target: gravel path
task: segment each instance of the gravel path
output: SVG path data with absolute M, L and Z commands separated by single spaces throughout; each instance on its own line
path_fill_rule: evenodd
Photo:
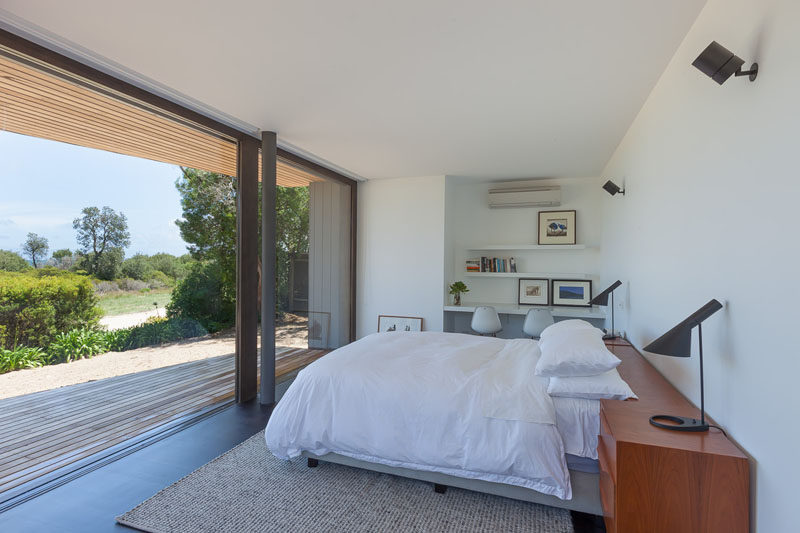
M 105 317 L 98 322 L 108 330 L 114 330 L 132 327 L 143 323 L 148 319 L 155 316 L 166 317 L 166 308 L 160 308 L 141 312 L 124 314 Z

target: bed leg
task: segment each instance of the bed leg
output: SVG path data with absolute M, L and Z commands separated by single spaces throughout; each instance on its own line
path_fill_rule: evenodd
M 434 491 L 439 494 L 443 494 L 446 493 L 447 487 L 447 486 L 441 484 L 435 483 L 434 484 Z
M 307 464 L 308 468 L 313 468 L 317 467 L 319 463 L 318 459 L 312 458 L 307 458 Z

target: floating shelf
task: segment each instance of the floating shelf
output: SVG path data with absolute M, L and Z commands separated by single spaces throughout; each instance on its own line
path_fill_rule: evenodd
M 526 244 L 506 245 L 508 244 L 490 244 L 486 245 L 470 246 L 465 249 L 472 251 L 492 251 L 496 250 L 503 251 L 568 251 L 583 250 L 593 248 L 584 244 L 566 245 L 548 245 Z
M 532 278 L 565 279 L 587 279 L 591 278 L 591 274 L 579 273 L 546 273 L 540 272 L 536 273 L 528 272 L 517 272 L 513 273 L 503 272 L 465 272 L 462 274 L 466 277 L 493 278 Z

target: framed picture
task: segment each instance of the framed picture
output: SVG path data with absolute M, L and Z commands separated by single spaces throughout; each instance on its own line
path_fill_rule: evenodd
M 518 303 L 521 305 L 549 305 L 549 279 L 543 279 L 521 278 L 517 281 L 519 282 Z
M 540 211 L 538 223 L 538 245 L 572 245 L 576 244 L 576 210 L 567 210 L 565 211 Z
M 551 294 L 552 292 L 552 305 L 557 306 L 568 306 L 591 307 L 590 301 L 592 297 L 592 280 L 554 280 L 552 282 Z
M 379 315 L 378 320 L 378 332 L 403 331 L 422 331 L 423 318 L 421 317 L 393 316 L 391 315 Z

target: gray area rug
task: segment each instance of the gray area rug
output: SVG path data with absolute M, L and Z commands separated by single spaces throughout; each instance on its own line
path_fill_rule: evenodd
M 447 531 L 573 533 L 570 511 L 449 487 L 445 495 L 435 493 L 430 483 L 320 461 L 318 468 L 307 468 L 305 458 L 283 461 L 276 458 L 266 448 L 263 433 L 259 432 L 240 445 L 190 474 L 118 518 L 119 523 L 151 533 L 194 532 L 328 532 L 332 531 L 363 532 L 440 532 Z

